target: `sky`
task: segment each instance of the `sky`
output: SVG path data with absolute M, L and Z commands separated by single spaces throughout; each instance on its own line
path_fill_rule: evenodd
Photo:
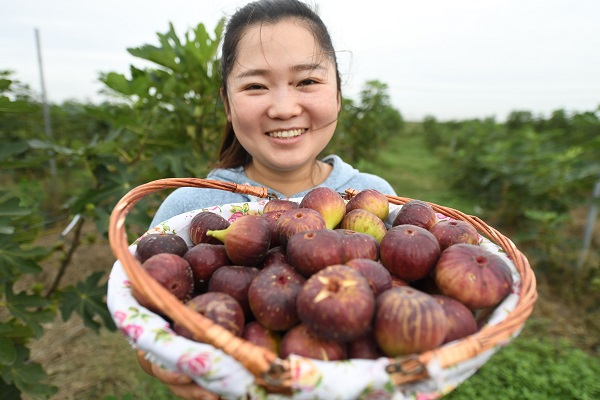
M 356 99 L 367 80 L 377 80 L 387 84 L 392 104 L 406 120 L 416 121 L 430 115 L 441 121 L 492 117 L 501 122 L 511 111 L 528 111 L 540 116 L 549 116 L 552 111 L 563 109 L 569 112 L 595 111 L 600 105 L 600 1 L 596 0 L 361 0 L 306 0 L 314 5 L 328 27 L 338 54 L 344 96 Z M 157 33 L 166 33 L 171 22 L 179 37 L 202 22 L 211 33 L 220 18 L 229 16 L 247 1 L 233 0 L 84 0 L 0 0 L 0 70 L 14 70 L 13 79 L 29 85 L 36 93 L 41 93 L 40 69 L 36 47 L 36 28 L 39 34 L 45 84 L 48 100 L 57 103 L 67 100 L 98 102 L 107 99 L 98 93 L 104 86 L 98 79 L 100 73 L 117 72 L 129 76 L 129 66 L 148 67 L 152 65 L 129 54 L 127 48 L 158 44 Z

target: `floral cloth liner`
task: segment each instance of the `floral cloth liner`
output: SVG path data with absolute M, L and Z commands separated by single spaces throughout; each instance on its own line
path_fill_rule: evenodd
M 294 356 L 289 356 L 293 381 L 293 397 L 266 393 L 262 388 L 254 384 L 254 376 L 232 357 L 210 345 L 196 342 L 177 335 L 170 328 L 169 323 L 160 316 L 141 306 L 132 295 L 130 282 L 119 260 L 114 265 L 109 278 L 107 297 L 107 305 L 118 328 L 123 332 L 133 348 L 145 351 L 150 360 L 168 369 L 182 372 L 192 377 L 197 383 L 227 399 L 241 399 L 248 395 L 252 399 L 304 399 L 343 400 L 356 399 L 379 400 L 427 400 L 439 398 L 453 390 L 486 363 L 491 356 L 520 333 L 516 332 L 511 339 L 471 359 L 448 368 L 442 368 L 435 359 L 427 365 L 430 379 L 395 387 L 384 368 L 391 362 L 389 358 L 383 357 L 376 360 L 363 360 L 357 359 L 329 362 Z M 190 222 L 197 213 L 204 210 L 212 211 L 231 221 L 248 214 L 260 215 L 267 200 L 257 198 L 254 202 L 228 204 L 189 212 L 176 216 L 149 230 L 146 234 L 177 233 L 191 246 L 188 231 Z M 507 256 L 502 248 L 485 238 L 480 237 L 481 246 L 500 255 L 511 269 L 514 282 L 512 292 L 495 308 L 486 325 L 495 325 L 504 319 L 517 305 L 522 281 L 514 264 Z M 388 228 L 402 206 L 390 204 L 390 213 L 386 221 Z M 129 247 L 131 253 L 135 255 L 136 243 Z M 451 219 L 437 213 L 438 220 Z

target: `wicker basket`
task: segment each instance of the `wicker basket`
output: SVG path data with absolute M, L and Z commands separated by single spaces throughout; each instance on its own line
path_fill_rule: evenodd
M 170 188 L 189 187 L 215 189 L 250 195 L 267 200 L 269 196 L 266 188 L 250 186 L 196 178 L 173 178 L 154 181 L 134 188 L 117 203 L 111 215 L 109 227 L 109 237 L 111 249 L 125 271 L 132 287 L 152 302 L 156 309 L 194 333 L 198 340 L 211 345 L 237 360 L 254 378 L 256 386 L 268 393 L 291 395 L 294 390 L 290 359 L 283 360 L 270 351 L 237 337 L 184 305 L 147 274 L 130 250 L 125 228 L 125 219 L 130 209 L 140 200 L 148 194 Z M 439 368 L 449 368 L 497 348 L 509 342 L 519 333 L 533 309 L 537 297 L 535 276 L 526 258 L 509 239 L 476 217 L 442 206 L 431 204 L 435 211 L 450 218 L 469 222 L 485 237 L 502 249 L 514 264 L 521 280 L 520 292 L 514 309 L 500 322 L 491 326 L 484 326 L 475 334 L 424 353 L 386 360 L 385 368 L 390 380 L 395 386 L 416 384 L 429 378 L 432 362 Z M 402 205 L 412 199 L 401 197 L 387 196 L 391 205 Z M 347 200 L 359 192 L 349 188 L 345 193 Z

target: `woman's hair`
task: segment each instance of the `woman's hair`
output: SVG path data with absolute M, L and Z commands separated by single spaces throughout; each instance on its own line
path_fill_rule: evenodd
M 335 67 L 337 89 L 341 91 L 341 80 L 338 68 L 334 47 L 326 26 L 318 15 L 306 4 L 297 0 L 259 0 L 248 4 L 236 12 L 230 19 L 226 27 L 222 47 L 221 71 L 222 81 L 222 91 L 225 102 L 229 102 L 227 91 L 227 79 L 235 64 L 238 53 L 238 46 L 246 29 L 251 26 L 262 24 L 274 24 L 284 19 L 295 19 L 305 23 L 307 28 L 312 32 L 323 53 L 328 55 Z M 224 138 L 222 143 L 217 167 L 224 168 L 232 168 L 246 165 L 251 162 L 252 157 L 242 146 L 237 139 L 231 122 L 227 122 Z

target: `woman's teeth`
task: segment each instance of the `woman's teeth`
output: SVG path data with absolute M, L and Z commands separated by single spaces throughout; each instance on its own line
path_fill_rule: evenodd
M 293 130 L 280 131 L 270 132 L 268 133 L 270 137 L 281 138 L 291 138 L 296 137 L 302 134 L 305 131 L 302 129 L 295 129 Z

